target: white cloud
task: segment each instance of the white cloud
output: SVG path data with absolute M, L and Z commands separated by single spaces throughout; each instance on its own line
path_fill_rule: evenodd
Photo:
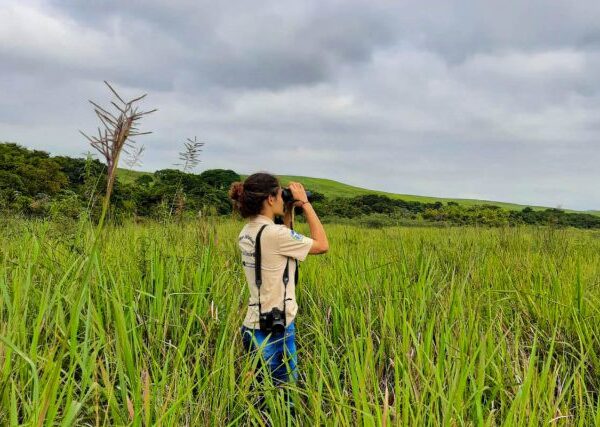
M 438 2 L 425 6 L 419 2 L 269 2 L 263 3 L 165 2 L 157 0 L 142 3 L 105 1 L 84 3 L 56 0 L 51 2 L 9 1 L 0 11 L 0 94 L 0 138 L 56 153 L 78 155 L 88 149 L 77 130 L 92 131 L 97 123 L 86 99 L 105 103 L 110 96 L 100 81 L 110 79 L 126 97 L 149 92 L 145 105 L 160 110 L 144 119 L 143 127 L 155 133 L 139 140 L 146 145 L 145 169 L 171 168 L 185 139 L 196 134 L 206 144 L 201 168 L 224 167 L 247 173 L 262 169 L 282 173 L 326 177 L 362 186 L 400 193 L 481 198 L 590 209 L 600 207 L 598 136 L 600 128 L 600 8 L 596 2 L 543 2 L 485 3 L 468 1 Z
M 26 61 L 30 64 L 42 63 L 48 60 L 59 66 L 87 67 L 108 62 L 107 66 L 116 65 L 112 57 L 102 58 L 102 52 L 106 52 L 109 48 L 121 48 L 124 54 L 131 46 L 119 46 L 120 40 L 112 37 L 107 34 L 95 31 L 80 25 L 68 19 L 63 15 L 57 15 L 33 6 L 22 3 L 10 3 L 0 10 L 0 51 L 2 55 Z

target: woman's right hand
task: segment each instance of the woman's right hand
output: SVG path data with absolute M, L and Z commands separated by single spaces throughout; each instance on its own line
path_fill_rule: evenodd
M 326 253 L 329 249 L 329 245 L 325 231 L 316 213 L 308 202 L 308 198 L 303 185 L 297 182 L 290 182 L 288 185 L 294 199 L 297 200 L 294 204 L 294 206 L 303 206 L 305 218 L 308 223 L 310 231 L 310 238 L 314 240 L 308 254 L 321 254 Z
M 302 184 L 298 182 L 291 182 L 288 184 L 288 188 L 289 188 L 295 201 L 293 206 L 301 206 L 305 203 L 308 203 L 308 198 L 305 190 Z

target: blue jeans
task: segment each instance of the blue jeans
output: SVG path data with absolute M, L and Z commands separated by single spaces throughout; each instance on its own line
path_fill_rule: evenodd
M 269 368 L 274 384 L 279 385 L 297 380 L 297 354 L 295 342 L 295 328 L 294 321 L 288 325 L 283 333 L 267 333 L 257 329 L 252 329 L 242 326 L 241 330 L 242 336 L 242 342 L 246 351 L 252 353 L 260 350 L 263 359 Z

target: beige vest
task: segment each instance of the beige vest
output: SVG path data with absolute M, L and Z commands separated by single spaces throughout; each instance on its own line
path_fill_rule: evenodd
M 283 275 L 289 256 L 289 281 L 285 292 L 286 302 L 286 321 L 288 326 L 294 319 L 298 309 L 295 292 L 295 277 L 296 264 L 295 259 L 303 262 L 312 246 L 313 239 L 302 235 L 284 225 L 275 224 L 270 218 L 260 214 L 251 218 L 241 231 L 238 237 L 238 244 L 241 252 L 242 262 L 250 293 L 248 310 L 243 324 L 248 328 L 259 329 L 259 312 L 258 303 L 258 289 L 255 283 L 254 256 L 256 236 L 262 225 L 267 224 L 261 236 L 261 264 L 262 284 L 260 290 L 261 311 L 264 313 L 270 311 L 274 306 L 283 309 L 284 292 Z

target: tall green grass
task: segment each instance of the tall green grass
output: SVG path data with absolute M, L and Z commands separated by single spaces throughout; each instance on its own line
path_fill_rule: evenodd
M 236 244 L 241 221 L 217 220 L 183 225 L 144 224 L 108 228 L 87 280 L 84 271 L 93 238 L 86 223 L 68 225 L 48 222 L 2 221 L 0 229 L 0 425 L 262 425 L 268 418 L 273 425 L 532 425 L 600 425 L 600 233 L 530 228 L 500 229 L 452 228 L 447 229 L 389 228 L 370 230 L 338 225 L 327 226 L 331 252 L 302 262 L 297 323 L 300 381 L 289 389 L 295 404 L 295 419 L 290 418 L 282 391 L 266 384 L 267 411 L 261 415 L 256 406 L 257 388 L 253 384 L 258 362 L 242 353 L 239 329 L 246 309 L 247 291 Z

